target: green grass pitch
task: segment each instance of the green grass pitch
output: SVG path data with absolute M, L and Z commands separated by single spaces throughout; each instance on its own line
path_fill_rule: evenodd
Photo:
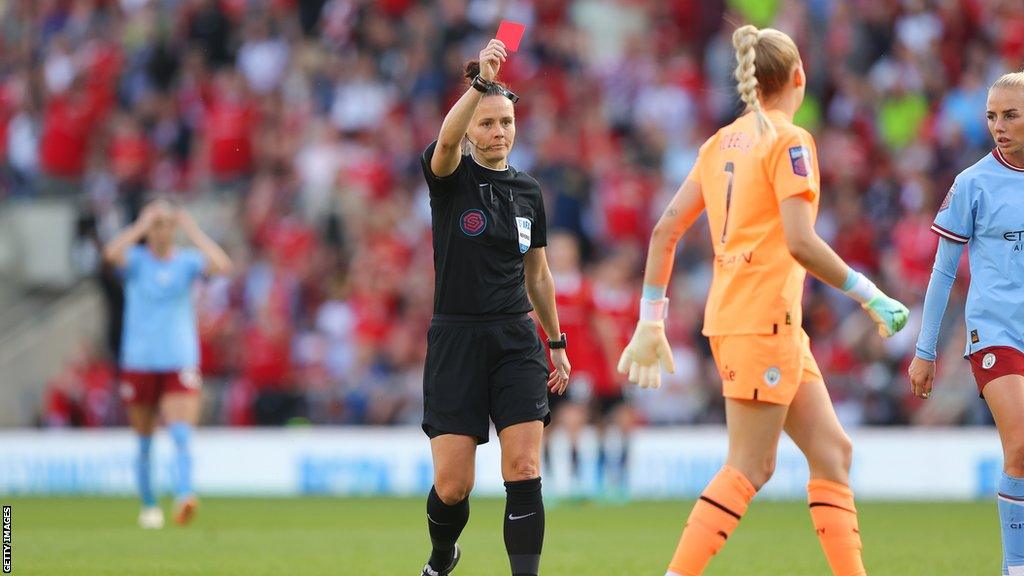
M 0 503 L 13 505 L 13 575 L 251 576 L 292 574 L 310 576 L 417 576 L 428 552 L 424 505 L 419 499 L 248 499 L 208 498 L 203 501 L 195 524 L 185 529 L 170 524 L 161 531 L 143 531 L 135 527 L 137 504 L 128 498 L 0 498 Z M 971 503 L 859 503 L 867 569 L 872 576 L 999 575 L 1000 547 L 995 501 Z M 691 502 L 644 502 L 620 505 L 549 503 L 542 575 L 662 576 Z M 708 576 L 829 575 L 804 504 L 754 501 L 740 527 L 706 572 Z M 499 576 L 509 574 L 502 539 L 502 500 L 473 499 L 470 523 L 460 541 L 466 554 L 453 576 Z

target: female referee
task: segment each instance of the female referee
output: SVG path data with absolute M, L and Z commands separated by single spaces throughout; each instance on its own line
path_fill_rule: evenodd
M 199 415 L 201 382 L 198 370 L 198 338 L 191 294 L 192 283 L 201 275 L 224 274 L 230 270 L 231 262 L 225 252 L 203 233 L 188 213 L 161 199 L 147 205 L 136 222 L 111 240 L 104 249 L 104 257 L 121 271 L 125 284 L 124 325 L 121 352 L 121 395 L 128 407 L 129 422 L 138 435 L 137 482 L 143 506 L 138 521 L 142 528 L 161 528 L 165 522 L 151 483 L 151 444 L 158 417 L 162 415 L 175 445 L 176 468 L 173 477 L 175 500 L 175 521 L 182 525 L 188 523 L 196 512 L 197 500 L 191 486 L 190 438 Z M 179 225 L 196 248 L 175 248 L 175 232 Z
M 990 87 L 987 102 L 988 127 L 996 143 L 993 151 L 957 176 L 938 212 L 931 229 L 941 237 L 924 303 L 923 320 L 914 358 L 908 370 L 914 394 L 926 399 L 930 395 L 935 375 L 936 346 L 940 325 L 965 244 L 968 249 L 971 275 L 965 315 L 968 336 L 965 354 L 971 364 L 977 385 L 992 412 L 1004 453 L 1004 465 L 996 496 L 1002 532 L 1004 575 L 1024 575 L 1024 421 L 1021 417 L 1024 406 L 1024 215 L 1024 195 L 1020 194 L 1024 178 L 1024 72 L 1005 74 Z
M 543 428 L 549 421 L 548 390 L 561 394 L 567 386 L 570 369 L 556 311 L 554 285 L 545 255 L 546 223 L 540 187 L 534 178 L 509 166 L 507 160 L 515 138 L 514 102 L 519 98 L 495 79 L 507 55 L 503 42 L 493 39 L 465 69 L 471 84 L 445 117 L 437 140 L 427 147 L 420 160 L 429 191 L 432 216 L 435 272 L 434 314 L 429 331 L 424 377 L 424 431 L 431 440 L 435 480 L 427 501 L 428 526 L 433 548 L 422 576 L 450 575 L 461 555 L 456 542 L 469 518 L 468 497 L 473 486 L 476 445 L 489 441 L 488 417 L 494 422 L 501 446 L 503 475 L 507 494 L 504 522 L 504 539 L 513 575 L 538 575 L 544 530 L 544 515 L 539 467 Z M 547 336 L 553 370 L 549 375 L 544 349 L 530 316 L 531 303 Z
M 791 122 L 803 99 L 806 80 L 798 49 L 785 33 L 746 25 L 736 30 L 732 36 L 738 63 L 735 74 L 747 113 L 712 136 L 700 149 L 697 163 L 656 225 L 650 243 L 638 326 L 617 368 L 642 387 L 659 387 L 660 365 L 673 372 L 673 361 L 663 325 L 667 307 L 666 291 L 678 239 L 706 209 L 715 254 L 713 278 L 703 325 L 723 381 L 729 442 L 727 462 L 706 487 L 690 515 L 666 574 L 670 576 L 698 576 L 736 527 L 756 493 L 773 473 L 778 440 L 783 428 L 807 457 L 811 479 L 808 485 L 810 513 L 825 554 L 835 576 L 865 575 L 853 493 L 848 486 L 852 444 L 837 419 L 802 325 L 801 297 L 806 271 L 859 301 L 886 337 L 902 329 L 909 313 L 903 305 L 881 293 L 868 279 L 845 264 L 814 231 L 820 187 L 814 142 L 808 133 Z

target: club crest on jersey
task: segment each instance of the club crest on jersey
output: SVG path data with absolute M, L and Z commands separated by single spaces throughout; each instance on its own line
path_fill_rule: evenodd
M 994 366 L 996 362 L 996 355 L 992 353 L 988 353 L 984 355 L 982 362 L 982 367 L 985 369 L 990 369 Z
M 943 211 L 949 208 L 954 194 L 955 188 L 955 182 L 950 188 L 940 206 L 939 212 Z
M 779 368 L 774 366 L 767 369 L 764 374 L 764 381 L 769 387 L 773 387 L 777 385 L 781 379 L 781 372 Z
M 529 218 L 521 217 L 515 217 L 518 235 L 519 248 L 521 253 L 525 254 L 531 248 L 532 234 L 532 222 Z
M 809 174 L 807 166 L 807 160 L 808 154 L 806 150 L 803 146 L 795 146 L 788 149 L 791 162 L 792 169 L 795 175 L 806 177 Z
M 480 209 L 468 209 L 460 216 L 460 228 L 465 235 L 472 237 L 478 236 L 483 233 L 486 228 L 487 222 L 486 215 Z

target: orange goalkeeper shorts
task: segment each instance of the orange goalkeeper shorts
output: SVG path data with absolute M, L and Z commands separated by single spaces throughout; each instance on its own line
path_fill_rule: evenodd
M 768 335 L 726 335 L 709 337 L 712 352 L 723 382 L 723 396 L 730 398 L 761 401 L 789 406 L 801 383 L 823 380 L 820 370 L 811 352 L 809 338 L 803 329 Z

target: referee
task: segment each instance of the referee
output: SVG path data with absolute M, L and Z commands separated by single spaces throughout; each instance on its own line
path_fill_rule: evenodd
M 437 141 L 430 144 L 422 155 L 422 167 L 429 191 L 432 217 L 435 275 L 434 314 L 428 334 L 428 349 L 424 374 L 424 431 L 431 440 L 435 482 L 427 501 L 427 519 L 433 550 L 421 576 L 443 576 L 451 573 L 461 557 L 456 541 L 469 519 L 468 497 L 473 487 L 476 445 L 488 442 L 489 417 L 495 424 L 502 451 L 502 469 L 507 495 L 504 519 L 504 538 L 513 576 L 538 575 L 544 530 L 544 517 L 539 464 L 544 426 L 550 421 L 547 392 L 563 394 L 568 384 L 570 368 L 556 312 L 554 284 L 545 254 L 546 226 L 541 190 L 535 179 L 506 163 L 515 138 L 514 102 L 519 98 L 495 79 L 507 55 L 504 44 L 494 38 L 465 69 L 471 84 L 445 117 Z M 528 314 L 534 308 L 548 339 L 553 370 L 549 375 L 544 347 Z

